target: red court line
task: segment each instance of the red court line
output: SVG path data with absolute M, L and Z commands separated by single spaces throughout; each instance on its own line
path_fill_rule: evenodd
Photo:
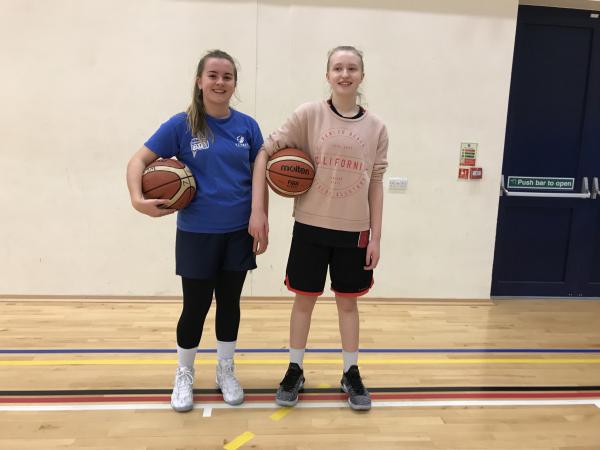
M 413 394 L 372 394 L 371 397 L 375 400 L 393 399 L 395 400 L 399 399 L 416 400 L 421 399 L 425 400 L 446 399 L 542 399 L 565 399 L 588 398 L 600 398 L 600 392 L 589 391 L 585 392 L 528 392 L 530 393 L 518 392 L 511 393 L 509 392 L 495 393 L 491 392 L 471 393 L 425 393 L 421 394 L 417 393 Z
M 448 393 L 371 393 L 372 400 L 405 400 L 468 399 L 474 400 L 497 399 L 561 399 L 600 398 L 600 391 L 587 391 L 585 392 L 538 392 L 520 393 L 500 392 Z M 15 403 L 79 403 L 150 402 L 170 402 L 170 396 L 163 395 L 153 396 L 57 396 L 37 397 L 25 396 L 0 398 L 0 404 Z M 307 401 L 346 400 L 346 394 L 300 394 L 300 400 Z M 274 402 L 274 395 L 246 395 L 245 402 Z M 224 400 L 221 395 L 203 395 L 194 397 L 195 402 L 220 402 Z

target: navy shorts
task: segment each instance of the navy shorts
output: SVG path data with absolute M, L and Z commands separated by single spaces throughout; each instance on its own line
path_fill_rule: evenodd
M 349 232 L 325 229 L 307 225 L 296 222 L 287 265 L 285 284 L 290 291 L 303 295 L 318 296 L 322 294 L 324 290 L 328 267 L 331 281 L 331 290 L 338 296 L 358 297 L 367 293 L 373 285 L 373 270 L 364 270 L 366 255 L 366 246 L 368 242 L 368 232 Z
M 225 233 L 200 233 L 188 232 L 177 229 L 176 242 L 176 274 L 186 278 L 203 279 L 213 278 L 221 271 L 244 271 L 256 269 L 256 258 L 252 250 L 253 239 L 246 229 Z

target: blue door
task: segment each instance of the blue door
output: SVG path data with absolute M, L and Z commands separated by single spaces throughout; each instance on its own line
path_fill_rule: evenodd
M 600 297 L 600 198 L 597 187 L 600 174 L 600 20 L 597 13 L 581 10 L 520 6 L 518 15 L 503 164 L 503 184 L 501 188 L 491 292 L 492 296 L 579 297 Z

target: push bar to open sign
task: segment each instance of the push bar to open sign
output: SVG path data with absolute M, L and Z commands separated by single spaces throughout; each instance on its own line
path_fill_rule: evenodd
M 587 199 L 592 197 L 589 187 L 589 182 L 587 177 L 582 178 L 581 193 L 545 192 L 519 192 L 509 191 L 505 186 L 503 174 L 501 180 L 501 184 L 500 195 L 519 197 L 535 197 L 558 198 L 570 198 Z M 549 187 L 531 186 L 521 185 L 516 188 L 529 189 L 550 189 L 571 190 L 574 188 L 572 187 L 568 189 L 564 187 L 560 188 L 556 187 L 551 188 Z M 540 180 L 544 178 L 529 177 L 508 177 L 509 187 L 516 187 L 510 185 L 511 181 L 514 183 L 516 179 L 524 181 L 531 180 Z M 574 179 L 566 178 L 545 178 L 547 180 L 552 180 L 556 183 L 557 180 L 564 181 L 572 180 L 571 183 L 574 187 Z

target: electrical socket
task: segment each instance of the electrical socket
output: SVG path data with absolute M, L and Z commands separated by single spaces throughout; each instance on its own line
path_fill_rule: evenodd
M 401 190 L 406 190 L 408 185 L 408 181 L 407 177 L 393 177 L 389 178 L 389 189 L 392 190 L 396 191 Z

